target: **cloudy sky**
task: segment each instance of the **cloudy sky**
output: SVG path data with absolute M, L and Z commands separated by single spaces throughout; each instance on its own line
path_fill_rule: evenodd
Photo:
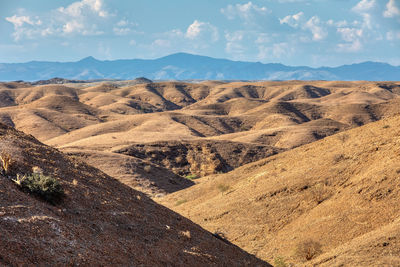
M 24 62 L 34 60 L 59 61 L 75 61 L 90 55 L 102 60 L 142 58 L 155 58 L 178 52 L 184 52 L 236 60 L 268 62 L 277 62 L 289 65 L 332 66 L 368 61 L 387 62 L 394 65 L 400 65 L 400 0 L 255 0 L 249 1 L 207 0 L 196 1 L 190 0 L 84 0 L 78 1 L 56 0 L 0 0 L 0 62 Z

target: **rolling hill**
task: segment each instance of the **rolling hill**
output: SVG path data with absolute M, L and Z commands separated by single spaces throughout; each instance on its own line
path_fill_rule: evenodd
M 0 84 L 1 105 L 0 112 L 0 121 L 32 135 L 44 142 L 71 154 L 79 155 L 96 167 L 127 184 L 152 196 L 159 196 L 179 190 L 190 185 L 184 176 L 199 177 L 220 172 L 224 173 L 248 163 L 312 142 L 342 131 L 398 114 L 400 84 L 395 82 L 340 82 L 318 81 L 311 82 L 299 81 L 275 82 L 214 82 L 186 83 L 182 82 L 132 83 L 124 81 L 120 82 L 70 83 L 64 84 L 33 85 L 17 82 Z M 111 159 L 104 162 L 101 157 Z M 164 171 L 165 175 L 155 175 Z
M 18 265 L 17 258 L 34 264 L 45 260 L 48 252 L 44 244 L 51 244 L 56 250 L 53 260 L 64 265 L 69 264 L 62 255 L 77 250 L 88 262 L 78 255 L 73 259 L 79 264 L 91 264 L 98 258 L 102 262 L 119 264 L 133 258 L 138 265 L 150 258 L 158 265 L 168 264 L 175 258 L 180 258 L 179 265 L 214 264 L 250 265 L 265 264 L 247 253 L 251 253 L 268 262 L 316 266 L 366 266 L 399 265 L 399 189 L 397 181 L 400 167 L 398 163 L 400 112 L 400 82 L 334 81 L 229 82 L 225 81 L 181 82 L 154 82 L 144 79 L 129 81 L 72 81 L 56 79 L 35 84 L 24 82 L 0 82 L 1 149 L 8 149 L 17 160 L 19 172 L 26 172 L 39 165 L 46 173 L 54 175 L 66 189 L 66 201 L 61 208 L 50 206 L 20 190 L 8 178 L 0 177 L 0 200 L 4 203 L 0 221 L 0 263 Z M 36 230 L 22 242 L 28 228 L 47 230 Z M 210 232 L 204 230 L 181 216 L 185 216 Z M 35 246 L 41 248 L 40 253 L 30 253 Z M 135 253 L 125 248 L 131 246 L 137 247 Z M 22 229 L 14 239 L 10 234 Z M 40 144 L 34 137 L 54 148 Z M 26 136 L 10 127 L 25 131 Z M 38 237 L 45 241 L 37 245 Z M 174 213 L 158 204 L 168 206 Z M 97 251 L 106 251 L 100 257 Z M 121 257 L 108 256 L 120 253 Z
M 210 231 L 219 232 L 234 243 L 261 258 L 273 262 L 274 258 L 283 258 L 288 263 L 312 266 L 396 266 L 400 264 L 399 222 L 400 210 L 397 205 L 400 195 L 399 178 L 400 168 L 398 151 L 400 147 L 399 133 L 400 116 L 389 118 L 331 136 L 319 141 L 296 148 L 244 166 L 222 175 L 207 176 L 199 180 L 197 185 L 171 194 L 159 200 L 160 203 L 195 221 Z M 310 262 L 306 262 L 305 255 L 296 253 L 299 249 L 310 249 L 311 241 L 320 245 L 321 251 L 312 256 Z

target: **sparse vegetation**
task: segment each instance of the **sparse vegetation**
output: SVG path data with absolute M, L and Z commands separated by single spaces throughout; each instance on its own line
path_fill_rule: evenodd
M 201 177 L 199 177 L 195 174 L 190 174 L 184 177 L 187 179 L 192 180 L 194 180 L 199 178 Z
M 324 201 L 329 198 L 331 194 L 327 186 L 322 184 L 320 184 L 311 188 L 310 193 L 311 191 L 311 196 L 313 200 L 314 201 L 318 204 L 322 203 Z
M 346 159 L 345 155 L 342 153 L 338 154 L 335 154 L 333 157 L 333 162 L 336 164 Z
M 241 125 L 240 127 L 240 131 L 247 131 L 251 130 L 251 127 L 246 125 Z
M 274 266 L 277 267 L 288 267 L 288 265 L 285 261 L 283 257 L 278 256 L 278 258 L 277 256 L 274 260 Z
M 384 125 L 383 128 L 386 129 L 391 127 L 388 125 Z
M 228 185 L 223 184 L 219 184 L 217 187 L 220 192 L 222 193 L 226 191 L 230 188 Z
M 295 250 L 295 255 L 300 259 L 305 261 L 309 261 L 317 256 L 322 253 L 321 244 L 318 242 L 314 240 L 310 239 L 298 243 Z
M 181 205 L 182 204 L 187 202 L 187 200 L 185 199 L 180 199 L 182 200 L 178 200 L 175 204 L 177 206 Z
M 1 165 L 3 174 L 9 174 L 12 161 L 12 159 L 11 155 L 5 152 L 2 152 L 0 155 Z
M 55 204 L 59 202 L 64 194 L 63 188 L 56 178 L 50 176 L 46 176 L 40 173 L 33 173 L 29 175 L 17 175 L 16 179 L 12 179 L 20 188 L 38 196 L 47 201 L 53 204 Z

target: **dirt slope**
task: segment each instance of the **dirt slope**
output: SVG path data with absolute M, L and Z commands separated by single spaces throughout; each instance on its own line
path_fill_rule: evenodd
M 152 197 L 157 197 L 183 189 L 193 185 L 193 181 L 184 178 L 174 173 L 170 170 L 154 163 L 134 157 L 128 156 L 122 154 L 109 152 L 101 152 L 92 150 L 70 149 L 65 149 L 65 154 L 78 157 L 86 162 L 90 164 L 95 164 L 97 168 L 114 178 L 115 178 L 127 185 L 142 192 Z
M 40 143 L 31 136 L 26 135 L 0 123 L 0 142 L 1 150 L 11 154 L 13 159 L 12 168 L 15 172 L 28 173 L 35 166 L 40 167 L 45 174 L 51 175 L 59 180 L 65 191 L 65 197 L 61 204 L 54 206 L 22 191 L 8 177 L 0 176 L 0 266 L 27 266 L 40 265 L 63 266 L 81 265 L 88 266 L 220 266 L 270 266 L 235 246 L 214 236 L 189 220 L 154 202 L 147 197 L 77 159 L 68 157 L 56 150 Z
M 242 167 L 226 174 L 203 177 L 195 186 L 169 195 L 161 199 L 161 203 L 186 216 L 209 230 L 222 232 L 227 239 L 263 259 L 273 262 L 273 258 L 282 257 L 288 262 L 304 265 L 343 266 L 397 266 L 400 261 L 399 253 L 400 247 L 398 230 L 400 214 L 398 202 L 400 198 L 400 187 L 398 182 L 400 170 L 400 115 L 328 137 L 324 139 L 268 158 Z M 303 258 L 295 253 L 298 248 L 307 246 L 304 242 L 311 239 L 321 245 L 322 255 L 309 262 L 305 263 Z
M 195 175 L 199 177 L 215 173 L 227 172 L 242 165 L 262 159 L 282 151 L 273 147 L 226 141 L 218 142 L 219 141 L 199 140 L 190 142 L 184 141 L 179 142 L 177 141 L 161 142 L 142 144 L 136 144 L 120 149 L 114 152 L 125 154 L 133 157 L 147 160 L 171 170 L 176 173 L 183 176 L 190 175 Z

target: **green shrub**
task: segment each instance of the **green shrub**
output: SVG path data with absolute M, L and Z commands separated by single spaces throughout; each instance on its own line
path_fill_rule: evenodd
M 24 190 L 34 194 L 51 203 L 54 204 L 58 203 L 62 198 L 64 194 L 63 189 L 57 179 L 50 176 L 46 176 L 40 173 L 33 173 L 33 174 L 21 176 L 17 174 L 17 178 L 13 181 Z
M 175 204 L 175 206 L 178 206 L 182 204 L 187 202 L 187 200 L 185 199 L 180 199 L 182 200 L 178 200 Z
M 186 176 L 185 177 L 185 178 L 191 180 L 198 179 L 199 177 L 195 174 L 190 174 Z

